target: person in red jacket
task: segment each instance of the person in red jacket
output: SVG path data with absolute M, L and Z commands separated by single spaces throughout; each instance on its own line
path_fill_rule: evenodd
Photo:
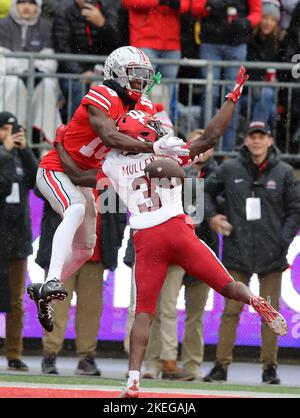
M 247 43 L 253 28 L 261 22 L 262 18 L 262 0 L 248 0 L 244 1 L 236 0 L 191 0 L 191 9 L 192 13 L 197 19 L 201 19 L 201 37 L 200 58 L 205 60 L 218 61 L 236 61 L 241 62 L 246 61 L 247 51 Z M 233 151 L 237 119 L 238 109 L 236 109 L 236 116 L 223 137 L 223 151 Z M 236 68 L 232 67 L 225 67 L 223 73 L 223 80 L 235 80 Z M 219 86 L 215 86 L 213 92 L 213 115 L 219 106 L 220 94 Z M 214 67 L 214 80 L 221 80 L 222 67 Z M 202 104 L 203 111 L 202 126 L 205 126 L 205 104 L 203 97 Z M 205 68 L 202 73 L 203 78 L 207 78 L 207 72 Z M 227 94 L 233 86 L 229 85 L 225 87 Z
M 180 18 L 181 14 L 187 13 L 190 7 L 190 0 L 122 0 L 122 4 L 129 12 L 129 22 L 130 44 L 143 50 L 150 58 L 180 59 L 181 57 L 181 35 Z M 178 65 L 163 65 L 155 69 L 161 72 L 164 78 L 176 79 L 178 69 Z

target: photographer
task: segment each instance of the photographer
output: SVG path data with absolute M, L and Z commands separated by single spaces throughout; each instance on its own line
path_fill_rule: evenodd
M 2 213 L 2 208 L 5 203 L 5 199 L 11 192 L 14 175 L 14 168 L 13 159 L 11 155 L 0 145 L 0 213 Z M 8 273 L 8 267 L 9 265 L 6 250 L 5 240 L 0 240 L 0 312 L 10 312 L 9 294 Z M 2 236 L 6 237 L 5 228 L 5 224 L 3 219 L 0 215 L 0 229 Z
M 0 142 L 2 151 L 5 152 L 12 161 L 13 166 L 12 175 L 13 181 L 11 192 L 1 206 L 1 210 L 0 217 L 6 230 L 1 230 L 1 236 L 5 238 L 5 243 L 7 258 L 9 261 L 9 282 L 11 309 L 11 313 L 7 314 L 6 319 L 6 334 L 5 349 L 9 370 L 27 371 L 28 367 L 21 361 L 22 348 L 22 332 L 24 311 L 23 308 L 23 301 L 27 263 L 27 258 L 32 252 L 32 244 L 31 227 L 29 205 L 29 190 L 34 187 L 36 174 L 38 163 L 33 153 L 27 146 L 24 128 L 19 126 L 16 118 L 13 114 L 6 112 L 0 113 Z

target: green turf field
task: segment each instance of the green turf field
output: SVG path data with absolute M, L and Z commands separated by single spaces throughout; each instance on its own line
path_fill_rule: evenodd
M 225 393 L 228 392 L 241 392 L 255 395 L 263 394 L 300 395 L 300 387 L 276 386 L 265 385 L 253 386 L 249 386 L 225 384 L 210 384 L 198 382 L 176 382 L 156 380 L 151 381 L 147 380 L 143 380 L 141 386 L 146 389 L 170 389 L 174 390 L 179 389 L 183 389 L 187 391 L 216 391 Z M 82 377 L 47 376 L 28 375 L 24 376 L 16 375 L 0 374 L 0 387 L 2 382 L 8 384 L 20 383 L 29 384 L 51 385 L 82 386 L 95 386 L 95 388 L 108 387 L 116 387 L 121 388 L 126 381 L 121 379 L 117 380 L 105 379 L 97 377 L 92 378 Z

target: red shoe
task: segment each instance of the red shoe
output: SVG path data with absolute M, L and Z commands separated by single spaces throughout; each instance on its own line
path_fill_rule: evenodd
M 127 386 L 119 396 L 119 398 L 139 398 L 139 384 L 137 380 L 134 380 L 134 382 L 132 386 L 128 387 Z
M 266 322 L 269 327 L 279 336 L 285 336 L 288 331 L 288 327 L 285 318 L 278 312 L 262 297 L 255 296 L 250 299 L 250 304 L 254 309 Z

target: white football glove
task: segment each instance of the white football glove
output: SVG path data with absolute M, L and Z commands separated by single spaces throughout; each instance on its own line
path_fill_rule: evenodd
M 153 144 L 153 148 L 155 155 L 164 157 L 166 156 L 175 157 L 177 160 L 177 157 L 184 156 L 188 156 L 190 153 L 189 149 L 183 148 L 181 148 L 187 144 L 181 139 L 173 136 L 171 132 L 164 136 Z

